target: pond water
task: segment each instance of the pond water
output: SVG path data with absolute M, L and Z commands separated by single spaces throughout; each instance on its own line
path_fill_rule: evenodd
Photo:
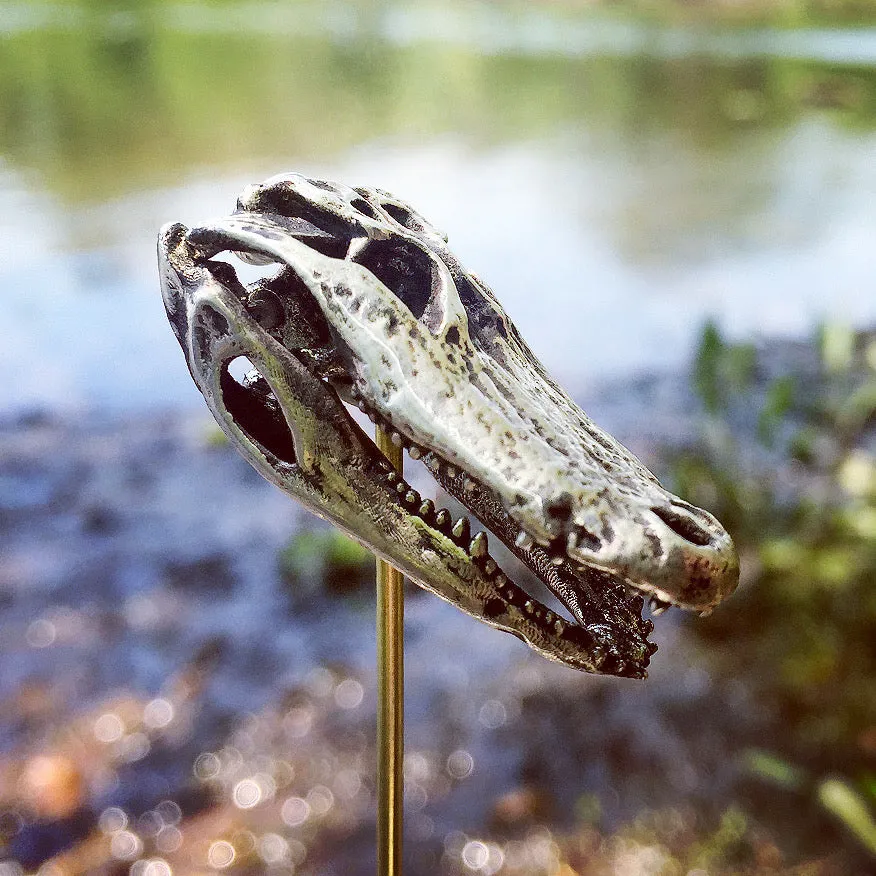
M 156 229 L 167 220 L 193 221 L 230 210 L 241 186 L 285 169 L 386 188 L 402 196 L 443 229 L 466 264 L 491 284 L 547 367 L 576 389 L 646 370 L 674 368 L 686 360 L 703 320 L 714 318 L 734 336 L 800 336 L 825 318 L 865 326 L 876 320 L 876 248 L 876 88 L 876 31 L 693 31 L 531 11 L 516 15 L 496 7 L 402 5 L 122 5 L 114 11 L 82 5 L 0 6 L 0 318 L 5 328 L 0 367 L 15 376 L 0 396 L 0 410 L 37 406 L 124 409 L 199 403 L 160 308 L 153 256 Z

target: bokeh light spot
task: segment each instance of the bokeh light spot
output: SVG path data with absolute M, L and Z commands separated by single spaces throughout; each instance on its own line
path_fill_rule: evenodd
M 467 750 L 459 749 L 450 754 L 447 760 L 447 771 L 450 776 L 459 780 L 467 778 L 473 772 L 474 766 L 474 760 L 471 754 Z
M 301 797 L 289 797 L 283 804 L 281 811 L 281 817 L 285 824 L 291 827 L 297 827 L 301 825 L 309 818 L 311 809 L 309 803 Z
M 173 705 L 167 700 L 163 698 L 156 698 L 151 701 L 145 706 L 143 716 L 144 723 L 149 727 L 155 729 L 161 729 L 169 725 L 173 720 L 175 712 Z
M 114 713 L 105 713 L 96 719 L 94 725 L 94 734 L 96 739 L 101 742 L 109 744 L 119 741 L 124 734 L 124 725 L 120 717 Z
M 51 646 L 55 642 L 57 635 L 57 630 L 55 624 L 46 619 L 37 619 L 30 624 L 25 634 L 26 641 L 32 648 L 43 648 Z
M 235 850 L 231 843 L 224 840 L 219 840 L 212 843 L 209 848 L 207 856 L 209 865 L 218 869 L 224 869 L 230 866 L 234 862 L 236 855 Z
M 122 860 L 132 860 L 138 857 L 142 851 L 143 847 L 141 839 L 135 834 L 128 830 L 122 830 L 117 832 L 112 836 L 110 846 L 113 856 Z
M 205 780 L 216 778 L 220 772 L 221 768 L 221 763 L 217 755 L 211 752 L 203 752 L 196 758 L 193 769 L 195 775 L 198 779 Z
M 103 811 L 99 817 L 99 828 L 105 833 L 114 833 L 127 827 L 128 821 L 128 817 L 125 811 L 118 807 L 108 807 Z
M 361 683 L 356 680 L 351 678 L 347 678 L 340 682 L 336 688 L 334 693 L 335 701 L 340 708 L 348 710 L 358 707 L 362 702 L 364 695 L 364 689 Z

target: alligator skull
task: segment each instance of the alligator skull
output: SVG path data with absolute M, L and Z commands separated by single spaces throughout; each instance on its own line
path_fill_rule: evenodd
M 194 380 L 225 433 L 263 475 L 426 588 L 488 624 L 516 635 L 545 656 L 586 671 L 642 678 L 655 645 L 646 641 L 653 622 L 641 619 L 642 596 L 705 614 L 735 589 L 739 560 L 731 539 L 714 517 L 670 494 L 630 452 L 595 425 L 547 375 L 488 288 L 460 265 L 439 233 L 405 203 L 378 189 L 348 187 L 287 174 L 243 191 L 234 214 L 189 230 L 178 224 L 165 226 L 160 233 L 159 258 L 164 303 Z M 486 534 L 472 536 L 468 519 L 453 520 L 403 481 L 351 416 L 344 403 L 358 405 L 415 458 L 421 458 L 443 488 L 459 500 L 548 586 L 575 620 L 558 615 L 511 580 L 490 556 Z M 277 263 L 277 274 L 244 287 L 231 264 L 215 257 L 228 250 L 255 264 Z M 242 383 L 231 377 L 228 365 L 242 355 L 256 367 Z

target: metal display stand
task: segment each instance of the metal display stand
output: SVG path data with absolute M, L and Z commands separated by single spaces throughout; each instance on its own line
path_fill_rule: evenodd
M 377 720 L 378 753 L 377 774 L 377 876 L 401 876 L 401 864 L 403 811 L 404 695 L 404 580 L 402 574 L 382 559 L 376 558 L 376 569 L 378 705 Z M 376 431 L 376 444 L 400 474 L 403 467 L 403 450 L 391 442 L 388 434 L 378 427 Z

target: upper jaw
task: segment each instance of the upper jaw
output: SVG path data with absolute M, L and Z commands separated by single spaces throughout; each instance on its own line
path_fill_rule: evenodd
M 165 306 L 193 376 L 218 422 L 231 440 L 264 476 L 385 558 L 417 582 L 489 624 L 516 634 L 545 656 L 586 671 L 642 678 L 654 647 L 646 638 L 653 624 L 640 618 L 641 603 L 627 601 L 621 583 L 609 576 L 582 578 L 568 566 L 542 574 L 559 594 L 576 594 L 565 602 L 578 623 L 573 624 L 557 616 L 504 575 L 479 538 L 472 537 L 467 525 L 459 531 L 396 475 L 376 447 L 354 423 L 331 386 L 309 370 L 247 311 L 247 290 L 238 283 L 229 266 L 212 260 L 203 229 L 192 236 L 183 225 L 163 227 L 159 241 L 159 262 Z M 247 356 L 266 379 L 265 386 L 245 388 L 230 380 L 227 363 L 237 356 Z M 525 560 L 534 568 L 547 562 L 536 546 Z M 215 239 L 216 250 L 228 242 L 220 236 Z
M 357 262 L 368 262 L 369 237 L 361 241 L 350 259 L 327 257 L 288 234 L 272 215 L 244 212 L 192 231 L 191 238 L 200 245 L 241 249 L 282 263 L 307 288 L 329 325 L 334 343 L 343 356 L 356 394 L 401 435 L 468 474 L 473 482 L 488 486 L 521 532 L 556 556 L 566 557 L 575 568 L 597 568 L 659 601 L 706 614 L 735 589 L 739 577 L 738 558 L 731 538 L 714 517 L 668 493 L 633 455 L 595 425 L 547 375 L 491 296 L 488 302 L 507 328 L 483 341 L 470 321 L 463 297 L 473 295 L 437 236 L 416 238 L 432 276 L 432 296 L 418 320 L 398 295 Z M 437 320 L 431 327 L 422 324 L 431 311 Z M 457 497 L 466 504 L 465 490 Z

